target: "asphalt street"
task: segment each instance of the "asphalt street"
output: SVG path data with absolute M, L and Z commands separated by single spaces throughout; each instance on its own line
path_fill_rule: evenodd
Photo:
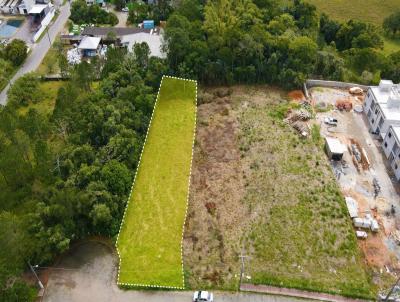
M 68 1 L 64 6 L 59 7 L 60 13 L 59 15 L 48 30 L 49 35 L 45 34 L 45 35 L 38 43 L 31 45 L 31 51 L 29 55 L 24 63 L 16 73 L 10 81 L 11 84 L 15 82 L 17 79 L 25 74 L 36 70 L 40 64 L 46 54 L 57 36 L 62 30 L 69 17 L 70 13 L 70 3 Z M 10 87 L 9 83 L 3 90 L 0 94 L 0 104 L 5 105 L 7 101 L 7 93 Z

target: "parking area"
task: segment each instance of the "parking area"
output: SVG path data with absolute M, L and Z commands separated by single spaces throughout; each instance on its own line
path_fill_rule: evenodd
M 337 110 L 338 104 L 344 104 L 351 103 L 352 108 L 360 109 L 364 99 L 363 95 L 356 96 L 350 94 L 347 90 L 317 87 L 310 89 L 311 97 L 314 108 L 326 108 L 318 113 L 316 117 L 317 122 L 320 126 L 322 137 L 335 137 L 344 145 L 346 150 L 341 161 L 331 161 L 334 173 L 345 197 L 353 197 L 358 206 L 358 216 L 363 218 L 370 215 L 379 224 L 379 232 L 373 232 L 362 228 L 358 230 L 366 231 L 368 238 L 359 240 L 359 245 L 365 256 L 366 262 L 373 270 L 378 285 L 384 274 L 389 274 L 395 277 L 399 268 L 400 250 L 399 230 L 400 226 L 400 197 L 398 193 L 399 185 L 396 181 L 381 148 L 381 140 L 369 132 L 368 122 L 364 113 L 357 113 L 358 110 Z M 337 119 L 337 126 L 327 124 L 326 118 Z

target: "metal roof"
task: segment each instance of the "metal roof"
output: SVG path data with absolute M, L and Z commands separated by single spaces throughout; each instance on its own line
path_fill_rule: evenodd
M 141 33 L 150 33 L 150 29 L 123 27 L 84 27 L 86 28 L 82 31 L 81 35 L 101 37 L 105 37 L 110 33 L 115 33 L 116 36 L 119 37 L 132 34 Z
M 83 37 L 78 47 L 78 49 L 82 49 L 95 50 L 98 48 L 99 44 L 100 44 L 101 38 L 97 37 Z

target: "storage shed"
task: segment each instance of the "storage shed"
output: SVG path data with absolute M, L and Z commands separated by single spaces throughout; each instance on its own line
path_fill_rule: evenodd
M 326 138 L 325 147 L 327 155 L 328 155 L 329 159 L 336 160 L 338 161 L 341 160 L 345 151 L 345 147 L 337 138 L 327 137 Z
M 83 56 L 92 57 L 97 55 L 97 53 L 101 39 L 102 38 L 94 37 L 90 37 L 87 36 L 83 37 L 78 47 L 78 49 L 82 51 L 82 54 Z

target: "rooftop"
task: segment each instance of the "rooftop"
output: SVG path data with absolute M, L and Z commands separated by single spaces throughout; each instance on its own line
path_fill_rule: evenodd
M 38 5 L 33 5 L 31 9 L 29 10 L 28 14 L 39 14 L 49 5 L 45 4 L 36 4 Z
M 345 146 L 336 138 L 330 137 L 326 137 L 325 139 L 330 151 L 333 153 L 337 154 L 341 154 L 344 153 L 345 149 Z
M 127 46 L 128 50 L 132 51 L 134 44 L 139 43 L 146 42 L 148 45 L 150 49 L 150 55 L 158 57 L 163 58 L 165 57 L 165 53 L 161 52 L 162 39 L 160 35 L 156 33 L 152 34 L 144 32 L 139 32 L 141 33 L 132 34 L 124 36 L 121 39 L 121 43 Z
M 82 31 L 81 35 L 86 36 L 92 36 L 101 37 L 105 38 L 109 33 L 114 33 L 117 37 L 121 37 L 127 35 L 140 33 L 144 32 L 145 33 L 150 33 L 150 29 L 146 29 L 129 27 L 84 27 L 86 28 Z
M 78 49 L 96 50 L 100 44 L 101 38 L 97 37 L 83 37 L 78 47 Z
M 400 85 L 395 85 L 392 81 L 388 80 L 381 80 L 379 86 L 374 86 L 370 87 L 373 94 L 382 113 L 387 120 L 400 120 Z

